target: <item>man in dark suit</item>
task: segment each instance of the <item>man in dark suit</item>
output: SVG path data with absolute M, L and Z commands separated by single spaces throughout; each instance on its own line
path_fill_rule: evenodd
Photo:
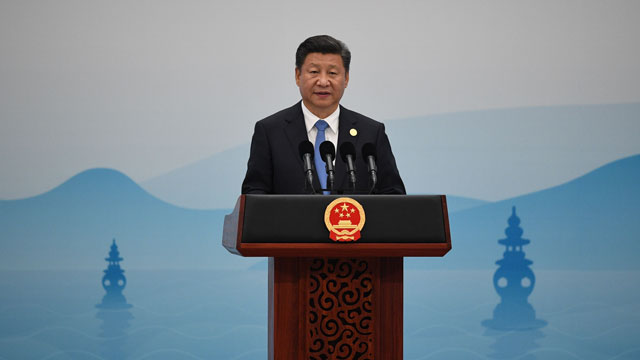
M 311 192 L 305 181 L 303 161 L 298 151 L 300 142 L 308 140 L 313 144 L 325 139 L 332 142 L 336 148 L 334 189 L 348 193 L 355 192 L 349 186 L 346 163 L 341 159 L 340 150 L 342 143 L 352 142 L 356 150 L 356 193 L 369 193 L 370 178 L 362 154 L 362 146 L 367 143 L 374 144 L 376 151 L 378 183 L 372 192 L 384 194 L 406 194 L 404 185 L 400 177 L 387 135 L 383 124 L 338 105 L 349 80 L 350 52 L 344 43 L 327 35 L 310 37 L 300 44 L 296 53 L 295 78 L 303 100 L 290 107 L 257 122 L 252 140 L 247 172 L 242 187 L 242 194 L 306 194 Z M 326 183 L 326 171 L 318 165 L 313 184 L 314 189 L 321 189 Z

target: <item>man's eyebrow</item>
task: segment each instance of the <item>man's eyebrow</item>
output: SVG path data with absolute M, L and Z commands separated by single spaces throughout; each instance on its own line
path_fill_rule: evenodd
M 339 68 L 339 66 L 334 64 L 330 64 L 326 67 L 331 68 Z M 310 66 L 312 66 L 321 67 L 322 65 L 310 62 L 309 65 Z

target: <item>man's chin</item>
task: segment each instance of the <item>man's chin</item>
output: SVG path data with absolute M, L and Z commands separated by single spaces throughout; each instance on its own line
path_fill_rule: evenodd
M 334 109 L 337 105 L 337 104 L 330 102 L 325 103 L 319 102 L 317 102 L 312 105 L 315 107 L 315 108 L 321 111 L 326 111 Z
M 334 112 L 338 105 L 336 103 L 330 102 L 325 103 L 319 102 L 315 102 L 308 104 L 311 106 L 307 106 L 309 110 L 317 116 L 322 117 L 328 116 L 329 115 Z
M 320 97 L 314 96 L 312 103 L 315 106 L 319 108 L 329 108 L 335 106 L 337 103 L 334 98 L 330 96 L 326 97 Z

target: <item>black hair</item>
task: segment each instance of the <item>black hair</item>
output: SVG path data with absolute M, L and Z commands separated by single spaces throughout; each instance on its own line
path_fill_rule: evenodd
M 300 70 L 308 54 L 312 53 L 333 54 L 337 54 L 341 56 L 345 70 L 348 74 L 351 58 L 351 54 L 345 43 L 328 35 L 316 35 L 308 38 L 300 44 L 296 52 L 296 68 Z

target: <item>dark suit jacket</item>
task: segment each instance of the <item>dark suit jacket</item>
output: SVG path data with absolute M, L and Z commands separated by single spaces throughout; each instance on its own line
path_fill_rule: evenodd
M 242 187 L 242 194 L 306 194 L 310 193 L 305 181 L 303 162 L 298 149 L 300 143 L 308 138 L 300 101 L 293 106 L 276 113 L 256 123 L 251 145 L 247 171 Z M 341 106 L 339 121 L 338 144 L 335 165 L 335 189 L 345 189 L 345 193 L 350 193 L 346 164 L 341 158 L 339 151 L 341 144 L 346 141 L 351 141 L 356 147 L 356 162 L 357 192 L 367 193 L 370 187 L 369 175 L 362 154 L 362 146 L 368 142 L 373 143 L 376 147 L 377 154 L 378 182 L 374 193 L 393 194 L 406 194 L 405 188 L 399 174 L 383 124 Z M 314 189 L 321 189 L 316 175 L 314 182 Z M 357 136 L 350 136 L 350 129 L 357 129 Z M 320 170 L 325 174 L 325 169 Z

